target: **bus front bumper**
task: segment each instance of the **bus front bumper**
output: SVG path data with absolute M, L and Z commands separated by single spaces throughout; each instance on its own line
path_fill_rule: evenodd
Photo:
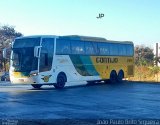
M 35 84 L 36 83 L 33 79 L 27 78 L 10 78 L 11 83 L 14 84 Z

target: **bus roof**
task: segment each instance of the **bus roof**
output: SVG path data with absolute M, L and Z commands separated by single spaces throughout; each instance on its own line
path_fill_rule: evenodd
M 31 38 L 35 38 L 39 37 L 42 38 L 40 37 L 48 38 L 59 37 L 55 35 L 28 35 L 30 36 L 25 36 L 17 37 L 16 39 Z
M 43 37 L 45 38 L 45 37 L 49 38 L 50 37 L 56 37 L 60 39 L 71 40 L 80 40 L 84 41 L 99 42 L 103 42 L 114 43 L 129 44 L 133 44 L 133 42 L 129 41 L 120 41 L 108 40 L 104 38 L 100 37 L 85 36 L 77 35 L 69 35 L 63 36 L 49 35 L 32 35 L 30 36 L 24 36 L 16 38 L 16 39 L 27 38 Z
M 104 38 L 100 37 L 96 37 L 86 36 L 72 35 L 67 35 L 69 36 L 62 36 L 58 37 L 61 39 L 74 40 L 91 41 L 96 42 L 101 42 L 116 43 L 129 44 L 133 44 L 133 42 L 129 41 L 120 41 L 108 40 Z

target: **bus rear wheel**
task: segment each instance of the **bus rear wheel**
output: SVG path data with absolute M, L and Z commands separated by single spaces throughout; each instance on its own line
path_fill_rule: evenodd
M 117 77 L 117 81 L 120 83 L 122 83 L 123 82 L 124 74 L 123 70 L 120 70 Z
M 31 84 L 33 88 L 40 89 L 42 85 L 40 84 Z
M 110 79 L 109 79 L 111 83 L 116 83 L 117 79 L 117 74 L 115 70 L 111 70 L 113 71 L 110 73 Z
M 66 76 L 64 73 L 60 73 L 57 77 L 57 83 L 54 84 L 54 86 L 56 89 L 60 89 L 64 88 L 66 81 L 67 81 Z

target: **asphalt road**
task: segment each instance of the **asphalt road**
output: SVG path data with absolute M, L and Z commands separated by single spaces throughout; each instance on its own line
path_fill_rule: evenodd
M 1 83 L 0 88 L 0 118 L 3 119 L 46 119 L 118 119 L 147 119 L 145 118 L 154 119 L 160 119 L 160 84 L 142 83 L 138 83 L 126 82 L 122 84 L 113 84 L 115 85 L 107 84 L 101 84 L 89 86 L 84 85 L 80 86 L 68 87 L 62 90 L 57 90 L 52 87 L 44 87 L 39 90 L 34 89 L 30 86 L 19 86 L 17 85 L 11 86 L 8 84 Z

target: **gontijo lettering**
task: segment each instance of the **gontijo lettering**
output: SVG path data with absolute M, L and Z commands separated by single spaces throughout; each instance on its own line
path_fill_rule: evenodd
M 97 63 L 118 63 L 118 58 L 114 58 L 102 57 L 97 57 L 96 60 Z

